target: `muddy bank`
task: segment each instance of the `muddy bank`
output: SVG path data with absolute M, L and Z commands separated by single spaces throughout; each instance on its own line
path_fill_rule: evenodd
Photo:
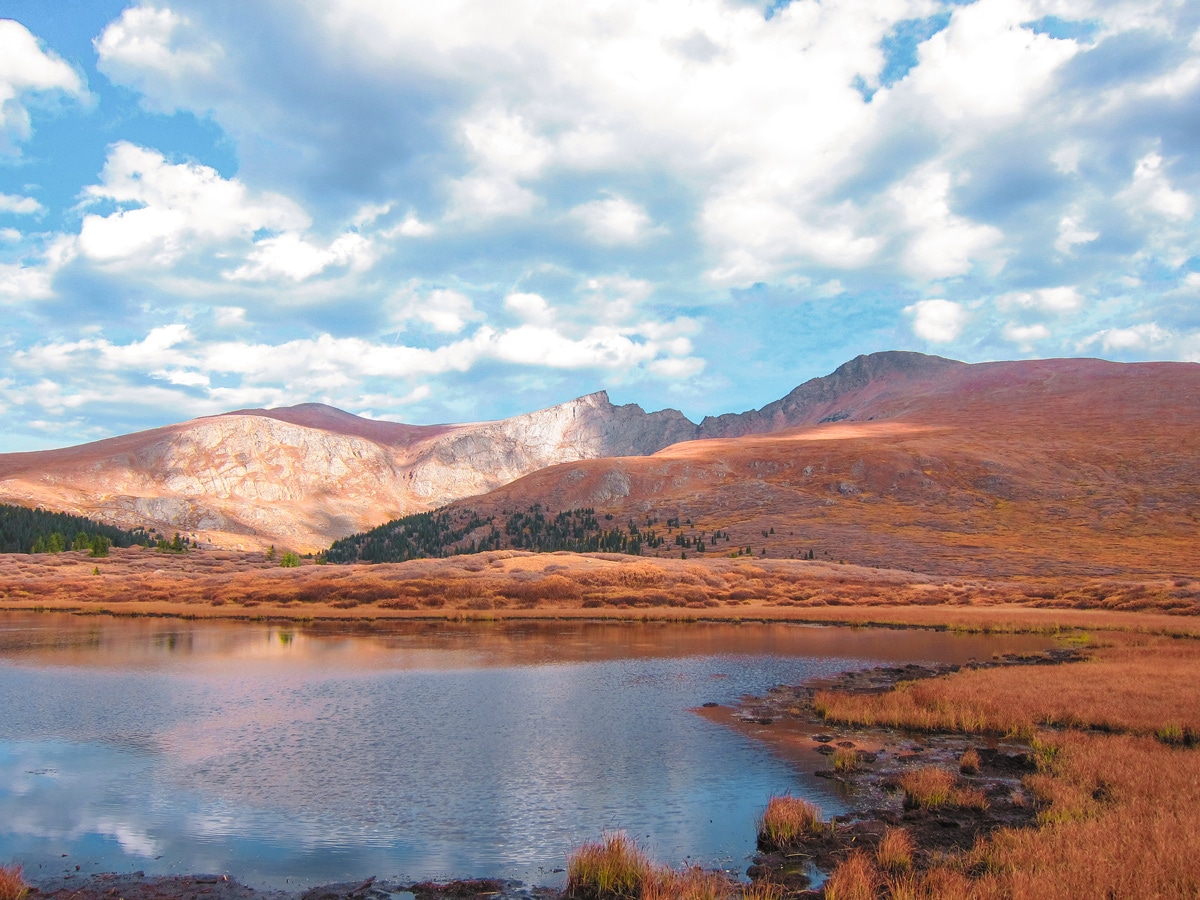
M 1037 768 L 1027 742 L 983 735 L 914 732 L 893 727 L 831 726 L 813 709 L 814 694 L 822 689 L 861 694 L 888 692 L 901 683 L 953 674 L 964 669 L 1066 664 L 1084 658 L 1076 649 L 1055 649 L 1037 654 L 1015 654 L 959 665 L 881 667 L 843 673 L 835 678 L 803 685 L 774 687 L 765 697 L 747 697 L 735 708 L 708 707 L 700 712 L 773 747 L 799 765 L 812 764 L 814 774 L 838 783 L 851 811 L 830 820 L 830 827 L 794 846 L 778 848 L 759 841 L 759 850 L 747 872 L 749 878 L 781 884 L 793 897 L 820 897 L 816 887 L 831 870 L 856 850 L 873 855 L 888 829 L 902 828 L 912 840 L 912 868 L 919 871 L 955 852 L 970 850 L 978 839 L 1003 828 L 1033 827 L 1038 810 L 1021 780 Z M 925 805 L 905 789 L 906 779 L 930 766 L 955 774 L 951 800 Z

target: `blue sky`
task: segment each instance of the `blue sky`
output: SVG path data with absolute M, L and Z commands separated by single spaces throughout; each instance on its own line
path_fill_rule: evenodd
M 614 401 L 680 409 L 693 418 L 761 406 L 860 353 L 901 347 L 974 361 L 1049 356 L 1200 360 L 1200 151 L 1200 4 L 1136 0 L 840 0 L 757 3 L 744 0 L 450 0 L 438 4 L 366 0 L 174 0 L 168 3 L 0 1 L 0 452 L 59 446 L 239 408 L 323 401 L 360 414 L 416 423 L 504 418 L 605 387 Z

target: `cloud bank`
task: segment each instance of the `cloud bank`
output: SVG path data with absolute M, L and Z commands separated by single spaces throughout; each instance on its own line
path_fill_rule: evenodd
M 1196 224 L 1200 122 L 1200 11 L 1186 3 L 1071 0 L 828 0 L 765 5 L 724 0 L 396 4 L 373 0 L 253 4 L 175 0 L 118 5 L 76 59 L 44 42 L 37 21 L 0 23 L 0 138 L 7 161 L 0 193 L 0 300 L 14 323 L 4 345 L 13 440 L 29 446 L 59 443 L 237 406 L 322 400 L 365 413 L 423 421 L 504 416 L 606 386 L 651 408 L 674 403 L 694 416 L 762 404 L 857 353 L 901 346 L 969 359 L 1098 353 L 1120 359 L 1200 359 L 1200 263 Z M 93 137 L 72 165 L 62 123 Z

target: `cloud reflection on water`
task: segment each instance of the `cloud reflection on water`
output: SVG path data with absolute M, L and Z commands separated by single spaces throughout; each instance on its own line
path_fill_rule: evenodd
M 740 871 L 753 847 L 753 819 L 770 793 L 786 790 L 813 798 L 829 813 L 842 807 L 829 785 L 807 776 L 759 744 L 689 712 L 704 701 L 733 702 L 745 693 L 836 671 L 868 659 L 947 659 L 1030 647 L 1030 638 L 965 638 L 916 632 L 834 631 L 791 626 L 675 625 L 418 626 L 368 634 L 214 623 L 87 622 L 43 616 L 5 620 L 0 636 L 0 707 L 11 711 L 0 726 L 0 838 L 6 854 L 54 868 L 62 854 L 107 869 L 230 872 L 252 883 L 297 885 L 362 877 L 506 876 L 546 884 L 571 847 L 607 828 L 626 828 L 663 861 L 727 865 Z

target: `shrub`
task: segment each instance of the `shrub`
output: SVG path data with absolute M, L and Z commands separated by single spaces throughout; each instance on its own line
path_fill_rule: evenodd
M 8 866 L 0 866 L 0 900 L 21 900 L 28 893 L 29 889 L 22 876 L 22 867 L 18 864 Z
M 652 872 L 647 858 L 634 842 L 621 832 L 604 835 L 600 842 L 585 843 L 569 856 L 565 896 L 577 900 L 616 900 L 620 898 L 635 900 L 639 897 L 643 883 Z
M 783 849 L 798 844 L 808 837 L 820 834 L 824 826 L 820 820 L 818 808 L 806 800 L 789 796 L 773 796 L 769 801 L 758 822 L 757 834 L 759 847 L 764 850 Z
M 1185 736 L 1184 729 L 1177 723 L 1169 723 L 1157 729 L 1156 734 L 1157 739 L 1163 743 L 1174 745 L 1184 744 L 1185 740 Z
M 280 558 L 280 566 L 288 568 L 300 566 L 300 558 L 294 551 L 285 551 Z

